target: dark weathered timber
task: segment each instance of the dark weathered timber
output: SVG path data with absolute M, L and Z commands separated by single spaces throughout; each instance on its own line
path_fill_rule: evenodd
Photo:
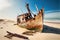
M 7 31 L 8 34 L 3 37 L 6 37 L 10 39 L 12 39 L 12 37 L 16 37 L 29 40 L 29 38 L 25 36 L 14 33 L 9 32 Z

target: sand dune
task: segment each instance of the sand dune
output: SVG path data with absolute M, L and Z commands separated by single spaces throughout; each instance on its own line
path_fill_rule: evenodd
M 0 40 L 26 40 L 21 38 L 15 37 L 14 37 L 11 39 L 9 39 L 3 36 L 7 34 L 6 31 L 13 32 L 11 33 L 16 33 L 21 35 L 26 36 L 30 39 L 28 40 L 60 40 L 60 26 L 59 28 L 60 24 L 55 23 L 51 23 L 45 22 L 44 24 L 44 28 L 42 33 L 37 32 L 36 34 L 35 32 L 33 36 L 32 36 L 21 34 L 26 31 L 27 31 L 27 29 L 19 27 L 19 26 L 13 24 L 17 23 L 13 21 L 8 21 L 8 20 L 0 22 Z

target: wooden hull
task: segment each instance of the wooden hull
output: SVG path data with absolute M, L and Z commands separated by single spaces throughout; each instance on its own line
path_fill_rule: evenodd
M 43 29 L 43 16 L 42 12 L 39 12 L 38 15 L 37 15 L 32 19 L 27 22 L 27 24 L 26 28 L 29 29 L 33 29 L 31 28 L 36 29 L 38 29 L 36 30 L 41 32 Z
M 20 26 L 23 24 L 24 24 L 24 28 L 30 29 L 34 29 L 32 30 L 37 29 L 36 31 L 40 31 L 40 33 L 43 29 L 43 11 L 41 9 L 38 14 L 33 18 L 24 23 L 20 24 L 22 23 L 17 24 Z

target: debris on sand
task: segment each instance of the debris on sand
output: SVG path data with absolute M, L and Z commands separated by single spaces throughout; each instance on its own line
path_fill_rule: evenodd
M 32 30 L 28 31 L 21 33 L 27 35 L 32 35 L 32 37 L 35 32 L 36 34 L 36 31 Z
M 12 37 L 16 37 L 29 40 L 29 38 L 25 36 L 14 33 L 9 32 L 7 31 L 8 34 L 3 37 L 6 37 L 10 39 L 12 39 Z

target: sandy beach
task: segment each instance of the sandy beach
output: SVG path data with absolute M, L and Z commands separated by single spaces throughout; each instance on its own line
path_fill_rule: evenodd
M 15 37 L 11 38 L 13 39 L 9 39 L 5 37 L 3 37 L 7 34 L 6 30 L 7 31 L 14 33 L 18 33 L 17 34 L 25 36 L 29 38 L 29 40 L 60 40 L 60 24 L 58 23 L 48 22 L 44 22 L 44 26 L 43 31 L 42 33 L 38 32 L 33 34 L 35 35 L 31 36 L 22 34 L 23 32 L 27 31 L 27 29 L 19 27 L 20 26 L 15 25 L 13 25 L 17 23 L 13 21 L 9 21 L 7 20 L 5 21 L 0 21 L 0 40 L 28 40 L 26 39 Z

